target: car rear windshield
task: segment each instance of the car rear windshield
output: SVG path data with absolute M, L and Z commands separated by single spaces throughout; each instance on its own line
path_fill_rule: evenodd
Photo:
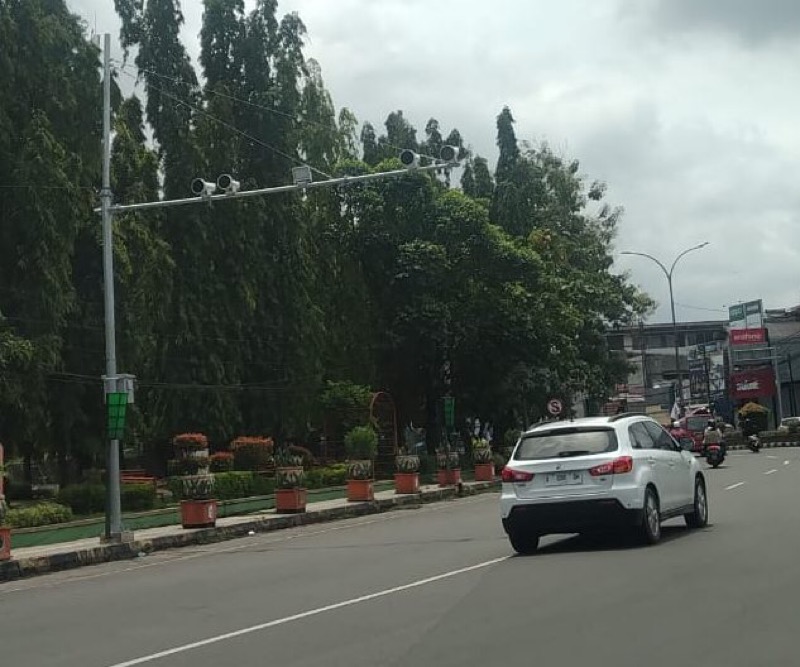
M 539 433 L 534 433 L 524 436 L 514 455 L 515 460 L 536 460 L 554 458 L 562 458 L 612 452 L 618 450 L 618 444 L 615 432 L 608 428 L 562 428 Z
M 687 418 L 687 426 L 688 430 L 693 431 L 704 431 L 708 424 L 710 417 L 706 416 L 701 417 L 691 417 Z

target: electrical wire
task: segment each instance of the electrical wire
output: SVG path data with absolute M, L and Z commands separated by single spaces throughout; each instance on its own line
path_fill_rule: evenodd
M 259 139 L 258 139 L 227 122 L 220 119 L 203 109 L 199 108 L 153 84 L 148 84 L 148 87 L 159 92 L 162 95 L 174 101 L 179 105 L 183 105 L 190 109 L 227 128 L 245 138 L 296 164 L 303 166 L 308 166 L 311 170 L 327 179 L 332 179 L 332 176 L 323 171 L 304 162 L 298 158 L 292 156 Z M 123 70 L 122 73 L 135 80 L 139 80 L 137 76 Z
M 259 104 L 253 102 L 227 93 L 207 88 L 203 91 L 208 93 L 264 111 L 276 115 L 284 117 L 296 124 L 304 124 L 314 126 L 324 130 L 329 130 L 329 127 L 318 122 L 307 119 L 299 119 L 291 114 Z M 137 68 L 139 72 L 144 72 L 171 82 L 188 86 L 195 86 L 192 83 L 175 77 L 168 76 L 146 68 Z M 384 145 L 400 152 L 409 147 L 399 147 L 384 140 Z M 438 158 L 418 151 L 419 156 L 435 162 Z M 132 67 L 132 65 L 118 61 L 113 61 L 122 68 L 128 67 Z

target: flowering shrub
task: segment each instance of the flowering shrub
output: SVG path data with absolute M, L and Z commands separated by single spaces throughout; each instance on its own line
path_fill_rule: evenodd
M 230 452 L 216 452 L 210 456 L 209 463 L 211 472 L 217 473 L 233 471 L 234 466 L 234 454 Z
M 190 450 L 201 449 L 207 449 L 208 445 L 207 437 L 201 433 L 185 433 L 174 436 L 173 441 L 173 445 L 178 449 Z
M 234 468 L 237 470 L 249 470 L 253 471 L 266 469 L 274 464 L 273 456 L 274 444 L 272 438 L 253 436 L 240 436 L 233 440 L 230 445 L 234 458 Z

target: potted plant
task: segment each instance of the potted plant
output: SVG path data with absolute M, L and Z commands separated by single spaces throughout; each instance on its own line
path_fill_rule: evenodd
M 475 481 L 492 481 L 494 478 L 494 471 L 493 454 L 489 443 L 484 439 L 476 439 L 473 443 L 473 451 L 474 475 Z
M 214 477 L 209 470 L 210 461 L 207 437 L 201 433 L 186 433 L 175 436 L 173 443 L 177 455 L 172 468 L 180 471 L 182 492 L 181 509 L 182 527 L 189 528 L 214 527 L 217 516 L 217 501 L 213 498 L 214 484 Z
M 0 561 L 9 560 L 11 556 L 11 529 L 6 525 L 7 509 L 4 492 L 4 476 L 5 470 L 3 464 L 3 448 L 0 444 Z
M 458 452 L 440 448 L 437 452 L 437 481 L 440 486 L 446 486 L 461 484 L 460 458 Z
M 5 497 L 2 492 L 2 482 L 0 482 L 0 561 L 10 560 L 11 554 L 11 529 L 6 525 L 7 507 Z M 2 475 L 2 468 L 0 468 L 0 475 Z
M 345 436 L 344 444 L 348 459 L 347 471 L 348 475 L 347 486 L 347 501 L 370 501 L 374 500 L 373 462 L 377 451 L 377 436 L 371 425 L 353 427 Z
M 420 460 L 418 455 L 410 455 L 406 452 L 405 448 L 401 448 L 395 460 L 396 470 L 394 477 L 395 483 L 395 492 L 398 494 L 415 494 L 419 492 L 419 474 Z
M 292 513 L 302 513 L 306 511 L 307 493 L 305 486 L 305 475 L 303 465 L 303 456 L 289 453 L 288 450 L 282 450 L 275 458 L 277 467 L 275 475 L 276 489 L 275 493 L 276 503 L 276 512 L 281 514 Z

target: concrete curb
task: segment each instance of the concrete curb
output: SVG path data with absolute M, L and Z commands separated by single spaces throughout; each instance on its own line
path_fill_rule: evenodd
M 777 448 L 792 447 L 800 447 L 800 442 L 773 442 L 767 443 L 761 442 L 761 449 Z M 744 450 L 748 450 L 747 445 L 741 444 L 742 445 L 736 444 L 738 445 L 729 445 L 727 449 L 730 451 Z
M 356 503 L 290 515 L 263 516 L 229 526 L 192 530 L 181 530 L 173 534 L 119 544 L 102 544 L 95 547 L 69 550 L 49 555 L 0 562 L 0 582 L 46 574 L 90 565 L 135 558 L 140 554 L 201 544 L 206 544 L 239 538 L 253 531 L 261 533 L 385 512 L 398 508 L 474 495 L 499 488 L 499 481 L 466 483 L 456 487 L 447 487 L 427 490 L 411 495 L 397 495 L 387 498 L 379 498 L 372 502 Z

